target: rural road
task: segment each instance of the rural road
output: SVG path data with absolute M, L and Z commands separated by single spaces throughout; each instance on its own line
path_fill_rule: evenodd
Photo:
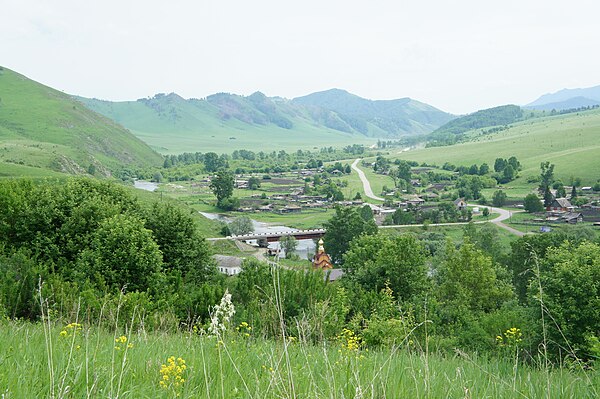
M 367 197 L 377 200 L 382 201 L 384 201 L 384 198 L 379 197 L 374 194 L 370 185 L 370 183 L 365 174 L 360 168 L 357 167 L 358 163 L 361 159 L 359 158 L 355 160 L 351 166 L 358 174 L 361 181 L 363 185 L 363 188 Z

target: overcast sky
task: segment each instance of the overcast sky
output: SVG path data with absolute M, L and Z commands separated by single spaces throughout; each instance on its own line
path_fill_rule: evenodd
M 185 97 L 201 98 L 217 92 L 228 92 L 246 95 L 258 90 L 269 96 L 295 97 L 335 87 L 372 99 L 413 98 L 452 113 L 466 113 L 507 103 L 526 104 L 543 94 L 565 88 L 588 87 L 600 84 L 600 1 L 510 0 L 493 1 L 477 0 L 375 0 L 371 1 L 337 0 L 198 0 L 194 1 L 114 0 L 91 1 L 77 0 L 0 0 L 0 64 L 47 85 L 72 94 L 111 100 L 132 100 L 162 92 L 175 92 Z

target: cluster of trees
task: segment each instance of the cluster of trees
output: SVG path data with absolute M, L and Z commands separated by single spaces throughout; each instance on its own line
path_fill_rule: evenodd
M 87 307 L 99 306 L 99 298 L 142 294 L 153 301 L 167 301 L 173 312 L 182 320 L 206 314 L 207 305 L 215 298 L 209 297 L 203 298 L 187 295 L 191 286 L 196 291 L 218 279 L 208 246 L 188 213 L 169 202 L 142 204 L 124 188 L 111 183 L 87 179 L 69 179 L 65 181 L 51 181 L 36 183 L 26 180 L 0 181 L 0 275 L 0 305 L 9 316 L 34 319 L 40 316 L 39 298 L 35 295 L 38 282 L 42 281 L 45 295 L 58 307 L 76 305 L 78 295 L 85 297 Z M 210 289 L 216 296 L 220 293 Z
M 407 210 L 398 209 L 384 220 L 384 225 L 426 224 L 431 223 L 443 223 L 466 222 L 472 220 L 472 212 L 469 208 L 460 210 L 451 202 L 442 202 L 435 208 L 429 208 L 425 209 L 417 207 L 408 207 Z
M 509 159 L 497 158 L 494 163 L 494 172 L 491 176 L 500 184 L 504 184 L 513 180 L 518 177 L 518 173 L 521 169 L 521 164 L 515 156 L 511 156 Z M 458 172 L 459 175 L 486 176 L 491 172 L 490 167 L 486 162 L 480 165 L 474 164 L 469 167 L 467 166 L 457 166 L 447 162 L 441 168 L 445 170 Z

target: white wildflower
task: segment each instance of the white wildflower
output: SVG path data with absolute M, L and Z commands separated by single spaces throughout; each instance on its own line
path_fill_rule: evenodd
M 208 329 L 208 333 L 215 336 L 219 335 L 226 330 L 226 324 L 228 324 L 235 313 L 235 308 L 231 300 L 231 294 L 226 290 L 223 296 L 219 305 L 215 305 L 212 312 L 211 317 L 211 321 L 210 325 Z

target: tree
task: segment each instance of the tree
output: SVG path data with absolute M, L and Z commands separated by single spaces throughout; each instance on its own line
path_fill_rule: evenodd
M 489 312 L 500 307 L 502 303 L 512 297 L 512 292 L 509 284 L 499 280 L 491 259 L 467 240 L 457 251 L 451 244 L 446 247 L 446 259 L 439 271 L 438 279 L 439 287 L 437 291 L 439 300 L 451 315 L 458 318 L 464 317 L 466 313 L 475 312 Z
M 210 173 L 218 170 L 220 165 L 219 164 L 219 155 L 213 152 L 209 152 L 204 155 L 204 162 L 206 171 Z
M 554 198 L 550 191 L 549 187 L 546 187 L 544 191 L 544 207 L 550 207 L 554 199 Z
M 487 218 L 488 216 L 489 218 L 490 213 L 489 209 L 490 208 L 486 207 L 484 209 L 483 207 L 482 215 Z
M 489 165 L 486 163 L 484 163 L 480 166 L 479 171 L 479 175 L 482 176 L 487 174 L 488 172 L 489 174 Z
M 521 165 L 520 163 L 515 156 L 511 156 L 507 161 L 508 165 L 512 166 L 515 172 L 521 170 Z
M 162 176 L 161 172 L 157 172 L 153 174 L 152 181 L 158 183 L 162 182 L 163 178 L 163 174 Z
M 250 190 L 257 190 L 261 185 L 261 180 L 256 177 L 250 177 L 248 181 L 248 186 Z
M 80 273 L 84 275 L 98 286 L 105 286 L 112 290 L 121 290 L 125 288 L 129 291 L 146 291 L 150 289 L 158 289 L 160 282 L 160 273 L 162 269 L 162 255 L 157 244 L 154 240 L 152 232 L 144 227 L 142 220 L 128 215 L 116 215 L 101 223 L 98 229 L 92 234 L 90 248 L 83 251 L 78 269 Z
M 504 206 L 506 202 L 507 196 L 505 192 L 501 190 L 496 190 L 498 191 L 495 191 L 492 198 L 492 202 L 493 206 L 500 207 Z
M 363 234 L 372 235 L 377 233 L 377 226 L 372 218 L 368 222 L 360 215 L 357 208 L 349 207 L 336 207 L 335 214 L 328 221 L 324 223 L 324 227 L 327 231 L 323 239 L 324 241 L 325 249 L 335 264 L 343 264 L 343 255 L 349 247 L 349 243 L 355 238 Z
M 507 165 L 507 161 L 505 159 L 501 158 L 497 158 L 495 161 L 494 166 L 494 171 L 498 173 L 502 172 L 506 166 Z
M 280 238 L 279 243 L 280 247 L 284 250 L 286 259 L 287 259 L 291 258 L 295 251 L 297 247 L 298 243 L 295 237 L 291 235 L 285 235 Z
M 573 199 L 577 197 L 577 190 L 575 185 L 573 185 L 572 188 L 571 195 L 571 199 Z
M 588 359 L 593 356 L 591 345 L 594 337 L 596 342 L 600 334 L 600 285 L 596 283 L 600 280 L 600 245 L 588 242 L 584 242 L 579 245 L 565 241 L 559 248 L 550 248 L 542 262 L 542 270 L 539 282 L 544 289 L 544 306 L 557 326 L 549 322 L 548 327 L 549 343 L 556 343 L 554 348 L 557 353 L 566 346 L 579 349 L 578 355 Z M 533 300 L 531 306 L 537 311 L 539 317 L 539 301 Z M 533 285 L 531 291 L 531 296 L 537 295 L 537 291 Z
M 208 244 L 200 234 L 196 224 L 189 214 L 174 204 L 166 202 L 157 202 L 144 212 L 145 227 L 151 230 L 154 238 L 162 254 L 165 271 L 178 271 L 185 280 L 196 283 L 205 281 L 216 273 L 215 267 Z
M 251 233 L 254 229 L 251 219 L 247 216 L 239 216 L 232 220 L 228 227 L 232 235 L 239 235 Z
M 550 164 L 550 162 L 546 161 L 540 164 L 541 173 L 540 176 L 540 184 L 539 188 L 540 192 L 544 192 L 549 189 L 554 181 L 554 164 Z
M 504 183 L 512 181 L 516 176 L 516 169 L 515 169 L 509 164 L 504 168 L 503 173 L 503 177 L 502 182 Z
M 224 200 L 230 198 L 233 193 L 234 183 L 234 177 L 232 173 L 228 170 L 224 169 L 220 169 L 217 173 L 212 179 L 209 186 L 212 191 L 217 198 L 217 206 L 221 208 L 224 204 Z
M 408 301 L 426 292 L 429 284 L 427 276 L 426 256 L 423 245 L 411 234 L 406 234 L 394 237 L 377 235 L 363 235 L 351 241 L 349 250 L 344 254 L 344 268 L 350 280 L 355 281 L 366 290 L 377 291 L 385 288 L 386 283 L 401 300 Z
M 524 199 L 524 208 L 527 212 L 532 213 L 539 212 L 543 211 L 544 207 L 542 203 L 536 194 L 532 193 L 529 193 Z

